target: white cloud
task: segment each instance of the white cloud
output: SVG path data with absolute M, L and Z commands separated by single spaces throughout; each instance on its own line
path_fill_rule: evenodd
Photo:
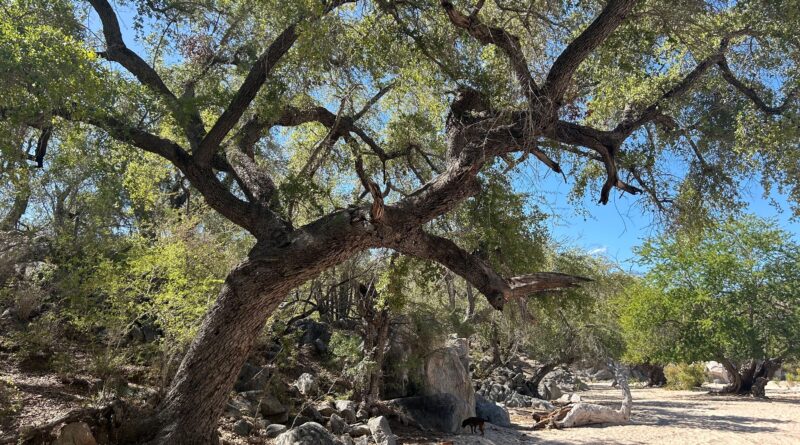
M 591 255 L 602 255 L 606 254 L 608 249 L 607 246 L 599 246 L 588 250 L 588 254 Z

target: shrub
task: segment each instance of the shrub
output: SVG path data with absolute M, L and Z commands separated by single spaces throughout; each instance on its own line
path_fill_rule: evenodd
M 705 380 L 705 370 L 703 365 L 699 363 L 691 364 L 673 364 L 667 365 L 664 370 L 667 382 L 666 388 L 676 390 L 689 390 L 702 385 Z
M 7 416 L 16 413 L 21 408 L 22 398 L 19 391 L 11 378 L 9 377 L 0 376 L 0 416 Z

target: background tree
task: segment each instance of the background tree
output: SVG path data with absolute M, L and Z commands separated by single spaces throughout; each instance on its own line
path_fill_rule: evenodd
M 531 156 L 556 174 L 568 170 L 576 176 L 576 192 L 595 191 L 604 205 L 614 189 L 643 196 L 678 222 L 690 223 L 738 203 L 738 181 L 760 173 L 763 180 L 795 192 L 797 156 L 783 147 L 796 143 L 797 21 L 792 4 L 763 1 L 738 3 L 613 0 L 600 2 L 518 2 L 266 1 L 128 1 L 115 3 L 134 12 L 135 33 L 123 32 L 117 11 L 108 0 L 79 1 L 8 1 L 0 13 L 3 133 L 24 127 L 40 136 L 68 125 L 99 133 L 104 144 L 119 144 L 153 154 L 219 214 L 251 235 L 256 245 L 225 280 L 156 415 L 144 429 L 155 433 L 157 442 L 215 442 L 216 423 L 235 378 L 268 317 L 292 289 L 365 249 L 384 248 L 442 264 L 471 283 L 497 309 L 534 291 L 571 287 L 577 280 L 554 274 L 507 277 L 497 273 L 483 258 L 433 233 L 436 221 L 479 193 L 486 177 Z M 773 72 L 777 80 L 767 81 L 762 73 Z M 139 47 L 128 46 L 137 36 Z
M 623 298 L 621 323 L 628 347 L 627 358 L 635 362 L 652 360 L 658 362 L 716 360 L 724 365 L 733 380 L 726 391 L 763 395 L 763 387 L 783 361 L 796 358 L 798 353 L 798 330 L 800 320 L 797 265 L 800 258 L 800 247 L 792 240 L 791 235 L 775 227 L 773 223 L 748 216 L 695 232 L 666 235 L 646 243 L 640 250 L 643 264 L 650 267 L 642 282 L 630 288 Z

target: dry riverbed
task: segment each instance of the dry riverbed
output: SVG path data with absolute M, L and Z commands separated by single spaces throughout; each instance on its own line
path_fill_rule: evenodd
M 532 431 L 530 415 L 526 410 L 512 410 L 512 418 L 515 428 L 501 428 L 490 426 L 484 437 L 465 434 L 454 436 L 421 438 L 403 437 L 402 444 L 438 444 L 451 442 L 456 445 L 544 444 L 548 445 L 575 444 L 672 444 L 689 445 L 712 444 L 716 445 L 739 444 L 800 444 L 800 392 L 796 389 L 775 388 L 771 383 L 767 391 L 768 400 L 758 400 L 746 397 L 708 395 L 708 391 L 670 391 L 662 389 L 632 389 L 634 401 L 631 421 L 629 425 L 584 427 L 571 429 Z M 584 400 L 618 407 L 621 400 L 621 392 L 607 385 L 593 385 L 591 390 L 580 393 Z

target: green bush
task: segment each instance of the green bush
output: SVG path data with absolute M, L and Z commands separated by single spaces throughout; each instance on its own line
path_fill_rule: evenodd
M 22 406 L 22 398 L 19 391 L 11 378 L 9 377 L 0 376 L 0 416 L 7 416 L 16 413 Z
M 676 390 L 688 390 L 702 386 L 705 380 L 705 370 L 703 365 L 699 363 L 691 364 L 670 364 L 664 367 L 664 372 L 667 382 L 666 388 Z

